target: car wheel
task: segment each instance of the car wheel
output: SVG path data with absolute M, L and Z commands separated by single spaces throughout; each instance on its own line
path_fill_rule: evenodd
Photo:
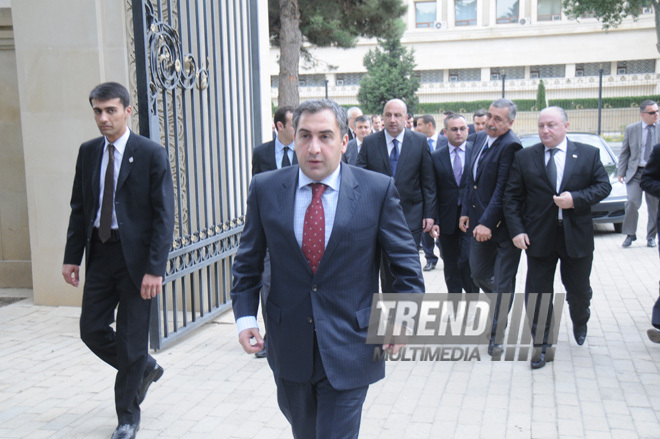
M 613 223 L 615 233 L 621 233 L 622 231 L 622 223 Z

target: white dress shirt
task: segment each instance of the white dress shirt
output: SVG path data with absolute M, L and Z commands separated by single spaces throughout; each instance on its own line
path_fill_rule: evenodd
M 277 136 L 275 139 L 275 158 L 277 169 L 280 169 L 282 166 L 282 161 L 284 154 L 284 146 L 289 147 L 288 155 L 290 164 L 293 164 L 293 154 L 294 154 L 293 150 L 294 142 L 292 142 L 288 145 L 284 145 Z
M 99 205 L 94 223 L 94 227 L 99 228 L 102 204 L 102 200 L 105 186 L 105 176 L 109 160 L 108 149 L 109 141 L 105 138 L 103 153 L 99 178 L 100 178 L 100 193 Z M 123 156 L 128 138 L 130 134 L 130 130 L 127 128 L 125 132 L 117 141 L 113 143 L 115 149 L 114 154 L 114 188 L 115 190 L 120 170 Z M 115 208 L 113 202 L 111 228 L 114 229 L 118 229 L 118 221 L 117 221 Z

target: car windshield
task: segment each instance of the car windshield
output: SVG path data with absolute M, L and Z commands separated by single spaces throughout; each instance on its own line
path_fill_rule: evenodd
M 600 158 L 609 175 L 616 171 L 616 158 L 604 141 L 597 134 L 585 133 L 572 133 L 568 132 L 567 137 L 572 141 L 591 145 L 598 148 L 600 152 Z M 529 134 L 520 137 L 521 141 L 523 147 L 528 147 L 540 143 L 540 137 L 536 134 Z

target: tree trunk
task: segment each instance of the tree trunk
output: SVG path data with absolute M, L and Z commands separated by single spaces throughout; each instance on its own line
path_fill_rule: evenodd
M 654 8 L 655 24 L 656 28 L 657 42 L 656 47 L 658 52 L 660 53 L 660 1 L 656 0 L 652 0 L 652 4 Z
M 280 58 L 279 62 L 280 68 L 278 93 L 279 91 L 278 104 L 279 107 L 287 105 L 297 106 L 299 102 L 299 90 L 298 92 L 299 81 L 298 77 L 300 53 L 302 44 L 302 35 L 299 27 L 300 23 L 300 14 L 298 6 L 298 0 L 279 0 L 280 10 L 280 20 L 281 24 L 280 33 Z

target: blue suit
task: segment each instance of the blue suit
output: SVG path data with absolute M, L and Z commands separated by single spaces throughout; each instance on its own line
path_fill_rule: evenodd
M 271 288 L 266 308 L 267 315 L 266 326 L 269 338 L 268 359 L 278 385 L 278 395 L 283 381 L 298 383 L 315 382 L 319 366 L 334 390 L 339 391 L 365 387 L 385 377 L 384 361 L 373 361 L 375 346 L 365 344 L 373 294 L 377 294 L 381 251 L 391 259 L 391 270 L 395 277 L 394 288 L 396 292 L 419 293 L 424 291 L 423 277 L 415 244 L 405 220 L 393 179 L 382 175 L 342 164 L 339 194 L 333 228 L 317 272 L 313 274 L 295 237 L 293 214 L 299 167 L 295 165 L 281 170 L 255 175 L 250 186 L 245 226 L 232 269 L 233 281 L 231 296 L 236 319 L 257 314 L 263 260 L 267 247 L 270 251 L 272 268 Z M 331 414 L 327 419 L 318 414 L 318 422 L 342 423 L 341 414 Z M 279 398 L 280 406 L 287 417 L 297 415 Z

